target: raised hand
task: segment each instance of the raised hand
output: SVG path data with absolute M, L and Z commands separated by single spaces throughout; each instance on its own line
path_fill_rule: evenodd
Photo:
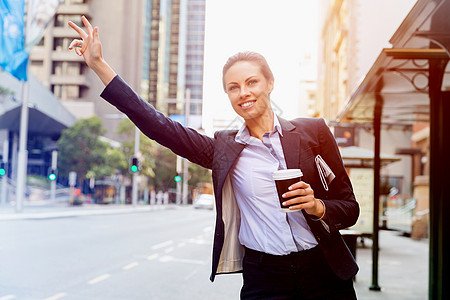
M 74 39 L 69 46 L 69 50 L 75 49 L 74 50 L 79 56 L 83 56 L 85 60 L 87 65 L 96 73 L 106 86 L 113 78 L 114 78 L 116 74 L 109 66 L 103 58 L 102 53 L 102 48 L 98 32 L 98 27 L 93 28 L 89 21 L 82 15 L 82 21 L 86 28 L 87 33 L 82 29 L 74 23 L 70 21 L 68 22 L 69 26 L 73 28 L 79 35 L 81 39 Z

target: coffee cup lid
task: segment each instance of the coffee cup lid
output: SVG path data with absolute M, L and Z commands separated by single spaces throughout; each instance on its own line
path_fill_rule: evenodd
M 281 180 L 299 177 L 302 177 L 303 175 L 301 170 L 299 169 L 286 169 L 284 170 L 278 170 L 273 173 L 273 179 L 276 180 Z

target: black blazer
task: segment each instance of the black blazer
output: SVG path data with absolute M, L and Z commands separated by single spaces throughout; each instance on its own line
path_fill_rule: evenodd
M 242 270 L 243 247 L 238 243 L 239 220 L 240 216 L 229 181 L 228 172 L 245 146 L 234 141 L 237 131 L 218 131 L 213 138 L 201 134 L 193 129 L 185 127 L 165 116 L 137 95 L 120 77 L 116 76 L 103 91 L 101 96 L 128 116 L 144 134 L 194 163 L 212 169 L 212 173 L 216 202 L 216 222 L 213 251 L 211 282 L 216 274 L 238 272 Z M 329 233 L 320 222 L 302 211 L 328 263 L 337 276 L 343 279 L 348 279 L 354 276 L 358 270 L 356 263 L 338 231 L 356 224 L 359 214 L 359 206 L 353 193 L 352 187 L 333 136 L 323 119 L 301 118 L 291 121 L 279 118 L 283 133 L 281 141 L 286 162 L 288 168 L 300 168 L 303 173 L 303 180 L 311 185 L 315 195 L 325 203 Z M 315 163 L 315 158 L 319 154 L 331 168 L 336 177 L 329 185 L 327 192 L 322 185 Z

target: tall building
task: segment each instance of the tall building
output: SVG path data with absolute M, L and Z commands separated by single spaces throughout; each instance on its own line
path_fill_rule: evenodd
M 69 20 L 82 27 L 81 16 L 86 16 L 94 26 L 98 26 L 102 43 L 103 55 L 108 62 L 121 77 L 138 92 L 140 87 L 141 78 L 143 27 L 142 29 L 143 0 L 130 1 L 120 0 L 115 0 L 113 6 L 109 0 L 64 0 L 57 9 L 54 19 L 47 28 L 43 38 L 38 45 L 33 48 L 30 54 L 30 72 L 37 77 L 39 81 L 53 93 L 70 112 L 78 118 L 85 118 L 96 115 L 103 119 L 103 125 L 107 130 L 106 136 L 115 139 L 121 139 L 114 133 L 118 124 L 123 117 L 116 108 L 102 100 L 99 96 L 104 87 L 103 84 L 84 62 L 83 58 L 68 50 L 68 46 L 73 39 L 78 37 L 77 33 L 67 25 Z
M 44 86 L 51 90 L 66 108 L 79 119 L 95 115 L 103 118 L 103 125 L 107 130 L 106 137 L 118 140 L 122 138 L 115 133 L 118 124 L 123 117 L 118 110 L 102 100 L 99 96 L 104 87 L 93 71 L 88 68 L 83 59 L 67 49 L 73 39 L 78 37 L 76 32 L 67 25 L 69 20 L 82 27 L 81 16 L 86 16 L 94 26 L 98 26 L 104 57 L 117 73 L 135 90 L 157 108 L 168 115 L 184 115 L 183 101 L 186 97 L 186 89 L 190 90 L 190 111 L 192 116 L 189 123 L 194 127 L 200 127 L 203 95 L 203 68 L 205 9 L 205 0 L 139 0 L 135 1 L 115 0 L 113 6 L 109 0 L 64 0 L 58 8 L 53 21 L 49 25 L 42 40 L 33 49 L 30 55 L 30 70 Z
M 184 104 L 185 98 L 190 97 L 190 119 L 189 124 L 194 127 L 201 127 L 200 118 L 202 109 L 203 89 L 203 69 L 205 18 L 205 0 L 146 0 L 145 7 L 146 14 L 145 18 L 143 68 L 143 77 L 141 95 L 158 109 L 168 115 L 179 115 L 184 114 Z M 187 90 L 191 92 L 187 95 Z
M 385 0 L 375 1 L 353 0 L 322 0 L 321 6 L 324 13 L 322 22 L 319 61 L 319 95 L 316 103 L 315 114 L 328 119 L 334 119 L 360 81 L 369 70 L 382 48 L 390 46 L 388 41 L 416 1 L 412 0 L 403 0 L 393 1 Z M 378 19 L 381 14 L 384 20 Z
M 319 90 L 315 110 L 315 115 L 331 121 L 335 120 L 346 105 L 347 101 L 367 74 L 383 48 L 391 48 L 389 41 L 416 1 L 412 0 L 401 0 L 395 1 L 383 0 L 375 1 L 353 0 L 322 0 L 322 8 L 325 13 L 322 21 L 321 40 L 319 59 L 318 84 Z M 399 199 L 403 200 L 411 197 L 411 188 L 413 183 L 411 179 L 411 157 L 397 156 L 400 160 L 384 166 L 381 170 L 382 182 L 397 189 Z M 400 145 L 409 145 L 411 141 L 412 130 L 411 126 L 399 124 L 392 124 L 381 129 L 381 153 L 389 155 L 395 155 Z M 338 139 L 343 138 L 347 134 L 350 138 L 351 144 L 344 146 L 356 146 L 360 148 L 372 150 L 374 146 L 374 138 L 373 129 L 370 124 L 366 126 L 350 124 L 340 128 L 335 128 L 335 135 Z M 381 22 L 379 15 L 384 16 Z M 352 169 L 349 175 L 352 179 Z M 337 133 L 341 132 L 342 136 Z M 373 115 L 371 111 L 367 111 Z

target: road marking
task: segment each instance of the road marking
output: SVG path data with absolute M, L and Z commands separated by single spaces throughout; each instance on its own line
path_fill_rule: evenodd
M 174 261 L 175 262 L 179 262 L 183 263 L 192 264 L 203 265 L 207 263 L 209 261 L 205 261 L 186 259 L 182 259 L 176 258 L 172 256 L 164 256 L 160 258 L 159 261 L 164 262 L 170 262 Z
M 184 280 L 187 281 L 191 278 L 197 273 L 198 269 L 198 268 L 194 270 L 185 277 Z
M 152 260 L 158 257 L 159 256 L 156 252 L 156 254 L 151 255 L 147 257 L 148 260 Z
M 210 241 L 203 239 L 199 239 L 191 238 L 186 240 L 185 241 L 192 244 L 204 245 L 209 244 L 210 244 Z
M 10 300 L 16 298 L 16 296 L 11 294 L 9 295 L 8 295 L 0 297 L 0 300 Z
M 166 247 L 172 244 L 173 244 L 173 240 L 169 240 L 153 246 L 152 247 L 151 249 L 154 250 Z
M 138 262 L 135 262 L 131 263 L 127 265 L 122 268 L 124 270 L 128 270 L 133 268 L 139 265 L 139 264 Z
M 112 275 L 108 274 L 104 274 L 102 275 L 97 277 L 89 281 L 88 284 L 92 285 L 100 282 L 107 279 Z
M 44 299 L 47 300 L 55 300 L 60 299 L 66 296 L 66 293 L 60 293 L 58 294 L 57 294 L 48 298 Z
M 212 226 L 207 226 L 209 227 L 206 227 L 202 230 L 205 232 L 209 232 L 207 233 L 212 232 L 213 228 Z
M 173 251 L 175 248 L 174 247 L 170 247 L 170 248 L 165 249 L 164 253 L 165 251 L 165 253 L 169 253 Z

